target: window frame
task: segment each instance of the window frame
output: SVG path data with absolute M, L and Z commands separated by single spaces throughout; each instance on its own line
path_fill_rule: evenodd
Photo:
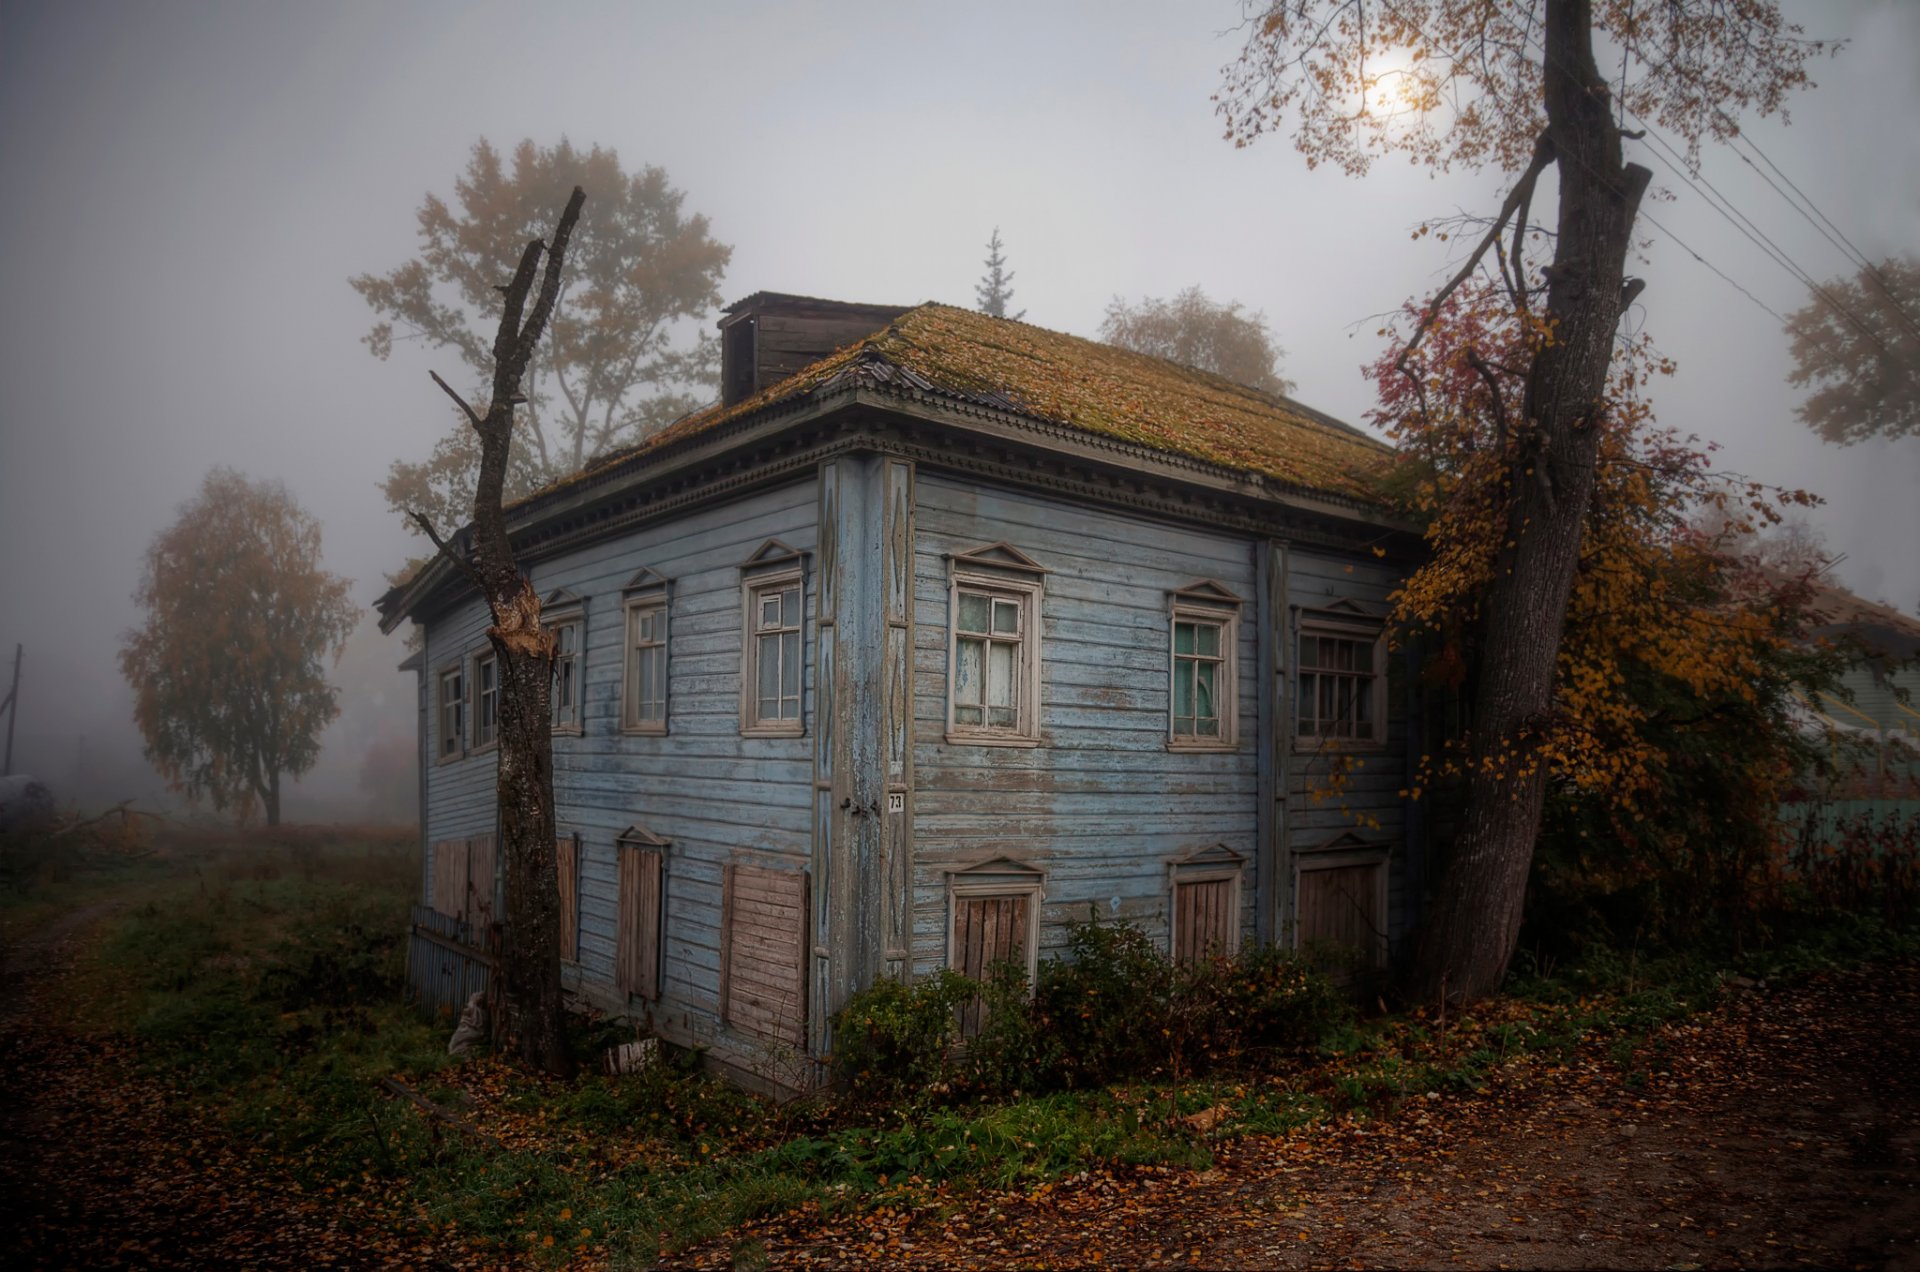
M 468 729 L 471 740 L 470 752 L 476 754 L 492 750 L 498 745 L 499 723 L 499 712 L 502 690 L 500 678 L 500 661 L 497 651 L 489 646 L 475 653 L 471 660 L 471 670 L 473 691 L 471 697 L 472 711 Z M 491 733 L 482 737 L 481 718 L 487 692 L 482 686 L 482 667 L 491 667 L 493 680 L 492 695 L 493 720 Z
M 555 655 L 550 692 L 551 731 L 554 735 L 579 736 L 584 735 L 585 703 L 586 637 L 587 631 L 584 601 L 567 597 L 564 607 L 545 617 L 543 624 L 555 633 Z M 563 657 L 570 661 L 573 669 L 574 717 L 571 721 L 562 721 L 559 715 L 558 681 Z M 571 655 L 561 655 L 559 632 L 568 626 L 576 629 L 575 646 Z M 557 593 L 547 601 L 553 605 L 562 594 Z
M 466 659 L 462 657 L 442 666 L 435 675 L 435 701 L 437 738 L 434 762 L 440 764 L 459 760 L 467 754 L 467 696 L 468 687 Z M 459 693 L 449 700 L 447 695 L 447 680 L 452 677 L 459 677 Z M 447 714 L 450 709 L 457 714 L 458 720 L 453 730 L 448 728 Z
M 1328 751 L 1334 750 L 1373 751 L 1387 749 L 1387 695 L 1386 632 L 1382 622 L 1351 615 L 1308 611 L 1301 614 L 1295 626 L 1291 683 L 1294 693 L 1291 728 L 1296 749 Z M 1308 700 L 1303 677 L 1332 674 L 1366 679 L 1369 684 L 1370 705 L 1367 736 L 1339 737 L 1301 731 L 1302 712 Z M 1365 673 L 1305 667 L 1302 650 L 1307 639 L 1334 639 L 1366 643 L 1371 649 L 1371 670 Z
M 670 696 L 670 608 L 665 589 L 630 595 L 623 603 L 623 653 L 621 695 L 621 732 L 626 735 L 663 736 L 669 732 Z M 639 649 L 637 630 L 642 616 L 658 616 L 660 638 L 646 647 L 659 650 L 658 664 L 659 714 L 657 719 L 644 718 L 639 713 L 643 704 L 638 697 Z
M 1209 753 L 1230 752 L 1240 749 L 1239 719 L 1240 675 L 1239 639 L 1241 598 L 1213 580 L 1204 580 L 1169 593 L 1167 631 L 1168 665 L 1168 697 L 1166 747 L 1169 751 Z M 1177 628 L 1182 622 L 1214 624 L 1220 627 L 1220 652 L 1214 660 L 1220 668 L 1215 691 L 1219 733 L 1214 736 L 1178 733 L 1176 686 L 1182 658 L 1198 661 L 1201 656 L 1179 654 L 1177 644 Z
M 956 744 L 1014 747 L 1041 746 L 1041 695 L 1043 655 L 1043 578 L 1039 567 L 981 559 L 981 552 L 950 557 L 948 596 L 945 741 Z M 1012 727 L 958 722 L 956 689 L 959 666 L 960 611 L 963 592 L 982 595 L 989 599 L 989 631 L 981 635 L 989 647 L 998 639 L 992 631 L 991 605 L 994 600 L 1013 600 L 1020 606 L 1018 652 L 1015 673 L 1015 723 Z
M 1003 858 L 948 872 L 943 966 L 958 971 L 955 943 L 958 902 L 968 900 L 1025 898 L 1027 904 L 1025 969 L 1029 994 L 1037 983 L 1038 950 L 1046 881 L 1044 873 L 1026 864 Z
M 740 731 L 742 736 L 775 737 L 800 737 L 806 734 L 806 677 L 808 663 L 807 618 L 808 602 L 805 571 L 798 558 L 783 567 L 745 575 L 742 580 Z M 798 612 L 791 627 L 783 626 L 772 631 L 782 637 L 790 631 L 798 636 L 798 657 L 795 686 L 796 714 L 791 720 L 780 716 L 765 720 L 760 716 L 758 687 L 761 641 L 766 634 L 756 625 L 762 594 L 789 590 L 795 590 Z
M 1237 955 L 1241 946 L 1245 898 L 1246 859 L 1224 844 L 1205 847 L 1169 864 L 1168 873 L 1168 957 L 1178 957 L 1181 934 L 1178 930 L 1179 892 L 1184 885 L 1229 881 L 1228 929 L 1219 954 L 1228 958 Z
M 1348 868 L 1368 868 L 1374 870 L 1373 897 L 1380 920 L 1367 950 L 1367 968 L 1376 972 L 1389 966 L 1391 939 L 1391 893 L 1392 851 L 1390 845 L 1368 843 L 1344 832 L 1326 845 L 1296 853 L 1293 862 L 1293 883 L 1288 940 L 1289 949 L 1303 950 L 1303 931 L 1299 912 L 1304 876 L 1319 871 Z

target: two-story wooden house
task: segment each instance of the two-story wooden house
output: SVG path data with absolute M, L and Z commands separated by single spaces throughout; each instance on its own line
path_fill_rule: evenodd
M 1418 546 L 1376 494 L 1385 446 L 1293 401 L 1081 338 L 940 305 L 878 308 L 760 292 L 725 312 L 722 401 L 512 509 L 513 540 L 559 634 L 553 723 L 568 988 L 584 1002 L 649 1019 L 659 1034 L 742 1070 L 827 1049 L 829 1014 L 874 978 L 1049 957 L 1069 921 L 1090 915 L 1138 924 L 1182 957 L 1248 942 L 1345 941 L 1382 963 L 1408 929 L 1419 884 L 1418 833 L 1401 798 L 1411 744 L 1382 629 L 1389 593 Z M 498 687 L 481 600 L 440 560 L 381 600 L 383 627 L 420 624 L 426 904 L 480 922 L 497 914 L 493 748 Z

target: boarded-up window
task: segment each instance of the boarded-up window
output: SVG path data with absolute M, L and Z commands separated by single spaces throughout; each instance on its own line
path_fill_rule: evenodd
M 1011 962 L 1023 969 L 1031 979 L 1030 953 L 1033 895 L 955 895 L 952 901 L 952 940 L 948 965 L 971 979 L 984 982 L 996 964 Z M 960 1008 L 962 1036 L 971 1037 L 978 1033 L 984 1018 L 984 1002 L 978 998 Z
M 721 1011 L 724 1022 L 770 1041 L 800 1046 L 805 1038 L 805 958 L 808 899 L 806 874 L 796 871 L 782 871 L 734 863 L 726 867 L 723 897 Z
M 464 839 L 437 841 L 433 847 L 431 905 L 437 911 L 473 925 L 476 937 L 493 920 L 495 867 L 493 835 L 485 835 Z
M 562 961 L 577 961 L 578 954 L 579 887 L 579 865 L 578 838 L 572 835 L 563 835 L 556 840 L 556 871 L 560 902 L 560 949 Z
M 1172 946 L 1175 959 L 1181 962 L 1193 962 L 1217 955 L 1230 955 L 1236 952 L 1239 926 L 1238 879 L 1229 877 L 1176 881 L 1173 892 Z
M 659 999 L 664 887 L 664 853 L 661 847 L 638 844 L 623 837 L 618 847 L 618 910 L 616 936 L 616 986 L 623 994 Z
M 1310 867 L 1303 865 L 1298 874 L 1297 936 L 1300 947 L 1356 958 L 1361 966 L 1376 967 L 1383 964 L 1386 947 L 1386 928 L 1383 891 L 1384 860 Z

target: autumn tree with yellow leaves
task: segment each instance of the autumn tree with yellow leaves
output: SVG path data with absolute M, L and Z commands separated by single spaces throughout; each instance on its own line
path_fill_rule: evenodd
M 348 582 L 321 567 L 320 526 L 278 482 L 255 481 L 229 469 L 214 468 L 173 524 L 151 544 L 135 599 L 147 615 L 143 626 L 126 634 L 119 663 L 135 695 L 134 715 L 150 762 L 178 791 L 247 817 L 260 808 L 269 826 L 279 823 L 283 778 L 298 776 L 317 762 L 321 732 L 337 713 L 336 689 L 327 683 L 325 662 L 337 658 L 360 613 L 348 596 Z
M 1462 831 L 1425 911 L 1408 982 L 1416 997 L 1470 1000 L 1497 990 L 1514 951 L 1554 756 L 1546 748 L 1561 678 L 1563 632 L 1577 586 L 1602 449 L 1613 429 L 1614 357 L 1621 317 L 1645 286 L 1626 274 L 1636 223 L 1652 171 L 1628 158 L 1627 145 L 1645 127 L 1673 133 L 1692 154 L 1704 142 L 1734 134 L 1740 112 L 1770 113 L 1808 81 L 1807 62 L 1824 48 L 1782 19 L 1774 0 L 1669 0 L 1276 0 L 1249 6 L 1248 40 L 1217 96 L 1230 135 L 1239 145 L 1284 129 L 1310 164 L 1334 163 L 1357 176 L 1383 155 L 1399 154 L 1435 169 L 1493 170 L 1506 174 L 1506 192 L 1451 280 L 1427 306 L 1402 350 L 1413 354 L 1452 294 L 1472 276 L 1497 272 L 1511 310 L 1526 317 L 1531 336 L 1512 356 L 1505 453 L 1515 476 L 1494 486 L 1497 557 L 1477 601 L 1482 638 L 1473 698 Z M 1529 259 L 1545 239 L 1551 260 Z
M 1416 799 L 1484 777 L 1515 786 L 1541 778 L 1554 825 L 1591 842 L 1556 846 L 1549 856 L 1563 883 L 1578 872 L 1583 890 L 1597 892 L 1656 877 L 1685 882 L 1672 904 L 1733 903 L 1742 877 L 1760 865 L 1779 830 L 1777 807 L 1806 757 L 1789 712 L 1793 687 L 1826 671 L 1803 637 L 1804 581 L 1759 568 L 1754 547 L 1787 509 L 1812 503 L 1805 492 L 1775 489 L 1713 468 L 1710 446 L 1655 423 L 1645 390 L 1672 367 L 1643 336 L 1624 343 L 1611 370 L 1594 477 L 1554 672 L 1552 707 L 1502 747 L 1479 746 L 1471 713 L 1460 737 L 1432 740 L 1408 791 Z M 1404 331 L 1422 323 L 1421 310 L 1409 306 L 1399 339 L 1370 369 L 1381 403 L 1371 416 L 1400 444 L 1403 460 L 1395 485 L 1408 513 L 1426 525 L 1431 557 L 1397 592 L 1395 621 L 1402 638 L 1421 641 L 1428 691 L 1472 696 L 1474 670 L 1485 665 L 1487 601 L 1515 555 L 1506 512 L 1518 487 L 1535 477 L 1514 412 L 1525 391 L 1523 368 L 1545 332 L 1493 285 L 1482 283 L 1458 291 L 1430 324 L 1419 350 L 1403 360 Z

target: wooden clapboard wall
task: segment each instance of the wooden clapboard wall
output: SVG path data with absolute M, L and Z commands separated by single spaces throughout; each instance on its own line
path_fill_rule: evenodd
M 619 845 L 615 985 L 624 994 L 657 1000 L 660 995 L 660 968 L 664 857 L 659 849 L 625 844 Z
M 572 835 L 562 835 L 556 839 L 556 871 L 560 901 L 560 950 L 562 961 L 576 962 L 578 951 L 579 886 L 578 861 L 578 838 Z
M 806 1039 L 805 948 L 808 911 L 807 876 L 802 872 L 731 863 L 726 868 L 723 891 L 721 1013 L 726 1024 L 767 1040 L 801 1047 Z

